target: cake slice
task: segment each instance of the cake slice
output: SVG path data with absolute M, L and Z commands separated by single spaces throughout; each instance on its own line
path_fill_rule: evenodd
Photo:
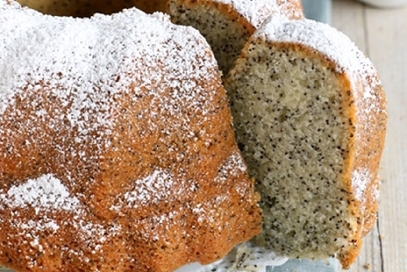
M 225 80 L 225 86 L 229 95 L 239 145 L 248 164 L 251 175 L 256 178 L 256 187 L 262 197 L 261 206 L 264 214 L 262 234 L 255 239 L 257 244 L 268 247 L 280 254 L 295 258 L 324 259 L 335 255 L 346 269 L 355 260 L 362 244 L 362 238 L 372 227 L 376 219 L 379 197 L 379 164 L 383 148 L 386 129 L 386 98 L 376 71 L 372 64 L 345 35 L 327 25 L 309 20 L 290 20 L 275 16 L 267 21 L 251 38 Z
M 173 22 L 179 24 L 192 26 L 200 31 L 211 46 L 215 56 L 224 75 L 229 71 L 244 45 L 257 28 L 271 15 L 282 15 L 294 19 L 303 18 L 301 0 L 196 0 L 169 0 L 168 7 L 168 12 L 171 16 Z

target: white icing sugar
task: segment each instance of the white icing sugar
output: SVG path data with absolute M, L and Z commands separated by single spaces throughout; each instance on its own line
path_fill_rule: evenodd
M 161 201 L 166 201 L 170 197 L 174 199 L 183 194 L 185 189 L 194 190 L 195 182 L 191 181 L 184 181 L 182 177 L 178 177 L 177 183 L 182 186 L 177 190 L 174 190 L 174 184 L 175 182 L 169 170 L 163 169 L 155 169 L 152 173 L 133 182 L 132 190 L 123 194 L 125 201 L 125 205 L 135 208 L 153 203 L 157 203 Z M 220 167 L 214 181 L 217 182 L 224 182 L 232 176 L 236 176 L 247 171 L 247 167 L 243 160 L 242 156 L 237 152 L 233 152 Z M 208 208 L 204 209 L 201 204 L 197 207 L 192 209 L 194 213 L 201 212 L 203 217 L 207 212 Z M 124 203 L 118 203 L 109 209 L 119 211 Z M 236 190 L 243 196 L 246 192 L 246 188 L 236 187 Z M 219 196 L 218 202 L 224 201 L 223 196 Z
M 88 18 L 55 17 L 42 14 L 28 8 L 22 8 L 15 1 L 0 1 L 0 122 L 5 118 L 4 112 L 15 104 L 15 97 L 24 97 L 35 92 L 40 92 L 26 108 L 36 108 L 30 117 L 13 109 L 13 116 L 23 115 L 37 129 L 39 120 L 45 121 L 45 131 L 53 131 L 62 125 L 79 134 L 72 135 L 77 144 L 92 144 L 92 148 L 104 150 L 109 143 L 105 139 L 111 135 L 116 116 L 121 113 L 114 107 L 123 94 L 128 94 L 136 105 L 139 96 L 150 96 L 151 101 L 137 117 L 147 120 L 150 127 L 145 128 L 144 132 L 157 130 L 156 119 L 165 116 L 175 117 L 171 125 L 166 128 L 165 134 L 179 133 L 194 134 L 189 129 L 189 117 L 198 114 L 203 117 L 201 122 L 207 122 L 204 116 L 207 112 L 215 110 L 211 98 L 219 90 L 216 84 L 209 88 L 197 83 L 220 81 L 220 73 L 216 70 L 217 64 L 206 42 L 196 29 L 171 24 L 168 17 L 159 13 L 150 16 L 134 8 L 110 16 L 98 14 Z M 6 192 L 1 192 L 0 204 L 23 208 L 30 205 L 37 211 L 44 209 L 68 210 L 74 213 L 74 223 L 84 239 L 96 238 L 105 233 L 114 233 L 119 227 L 107 230 L 101 225 L 81 220 L 88 211 L 86 205 L 81 205 L 75 196 L 70 196 L 67 188 L 50 173 L 31 180 L 23 181 Z M 128 204 L 138 201 L 146 203 L 153 198 L 157 200 L 165 197 L 168 189 L 172 184 L 172 177 L 166 171 L 156 171 L 149 177 L 135 181 L 135 190 L 126 194 Z M 84 145 L 81 149 L 68 151 L 81 160 L 92 159 L 86 157 Z M 38 106 L 50 103 L 43 98 L 49 98 L 59 103 L 59 107 L 50 109 Z M 41 232 L 43 228 L 39 221 L 36 228 L 25 222 L 17 222 L 16 226 L 32 226 L 32 232 Z M 10 134 L 10 130 L 0 126 L 0 145 L 4 140 L 1 135 Z M 72 182 L 69 165 L 65 165 L 67 181 Z M 59 152 L 66 152 L 64 148 L 56 146 Z M 102 154 L 96 151 L 96 156 Z
M 14 2 L 0 1 L 0 47 L 2 51 L 0 58 L 0 114 L 13 105 L 16 96 L 22 96 L 33 91 L 41 90 L 45 97 L 51 97 L 59 103 L 61 108 L 54 112 L 54 120 L 61 120 L 78 130 L 77 142 L 82 142 L 91 133 L 95 143 L 103 143 L 100 138 L 109 133 L 114 121 L 116 99 L 121 95 L 133 91 L 131 98 L 137 101 L 137 96 L 144 94 L 153 97 L 152 105 L 147 113 L 150 117 L 158 116 L 164 112 L 174 116 L 180 115 L 184 106 L 192 112 L 205 113 L 211 104 L 201 86 L 195 82 L 213 79 L 218 75 L 212 71 L 217 65 L 205 40 L 194 28 L 172 25 L 164 14 L 147 15 L 134 8 L 110 16 L 97 14 L 90 18 L 76 18 L 47 16 L 27 8 L 21 8 Z M 44 119 L 47 112 L 40 108 L 35 114 L 35 119 Z M 184 117 L 182 123 L 173 125 L 179 127 L 189 122 Z M 171 88 L 171 93 L 163 98 L 162 94 Z M 50 130 L 55 129 L 50 122 Z
M 181 137 L 191 137 L 195 134 L 189 130 L 190 117 L 202 116 L 202 122 L 207 122 L 205 114 L 216 110 L 212 99 L 221 85 L 205 83 L 219 82 L 220 78 L 215 60 L 208 45 L 199 32 L 194 29 L 170 24 L 168 17 L 161 14 L 149 16 L 133 8 L 110 16 L 98 14 L 88 18 L 53 17 L 41 14 L 27 8 L 21 8 L 16 2 L 0 0 L 0 123 L 12 122 L 14 116 L 27 118 L 30 125 L 39 130 L 38 120 L 45 122 L 43 133 L 50 132 L 59 136 L 57 129 L 62 127 L 73 132 L 66 141 L 80 144 L 78 149 L 68 151 L 84 160 L 89 150 L 98 149 L 89 160 L 97 164 L 102 157 L 120 109 L 114 107 L 119 99 L 129 96 L 129 103 L 136 104 L 140 96 L 151 97 L 151 105 L 144 105 L 137 117 L 147 121 L 149 127 L 143 129 L 143 133 L 155 132 L 158 128 L 155 121 L 163 116 L 178 117 L 161 133 L 170 135 L 175 132 Z M 69 190 L 71 184 L 87 190 L 90 182 L 86 178 L 77 183 L 69 171 L 74 168 L 69 161 L 61 167 L 66 170 L 64 179 L 58 179 L 56 174 L 48 173 L 32 179 L 16 181 L 16 185 L 5 191 L 0 191 L 0 207 L 33 208 L 37 211 L 45 210 L 50 218 L 38 220 L 24 218 L 21 214 L 16 214 L 12 226 L 18 229 L 28 242 L 38 249 L 46 246 L 41 238 L 45 233 L 61 231 L 66 225 L 76 228 L 75 237 L 85 242 L 88 248 L 97 253 L 104 243 L 121 231 L 120 225 L 105 226 L 95 218 L 81 195 L 73 195 Z M 125 201 L 115 208 L 119 209 L 127 205 L 137 208 L 137 201 L 143 205 L 175 195 L 179 192 L 168 191 L 174 181 L 169 170 L 157 169 L 153 173 L 134 182 L 134 189 L 122 195 Z M 74 218 L 68 222 L 57 222 L 51 218 L 54 210 L 66 212 Z M 18 99 L 29 97 L 27 108 L 33 109 L 30 114 L 13 109 Z M 178 212 L 156 216 L 154 223 L 172 224 L 172 217 L 178 216 Z M 18 132 L 0 126 L 0 144 L 7 142 L 5 136 Z M 187 187 L 192 190 L 198 186 L 192 181 L 178 180 L 183 190 Z M 54 146 L 64 159 L 63 144 L 56 141 Z M 69 249 L 71 253 L 79 256 L 83 255 L 82 249 Z M 207 207 L 209 218 L 217 209 Z M 137 135 L 133 141 L 142 141 L 142 135 Z M 239 171 L 243 167 L 235 161 Z M 6 114 L 11 109 L 11 117 Z M 151 230 L 152 236 L 158 235 Z
M 284 17 L 273 16 L 268 18 L 260 29 L 255 33 L 254 37 L 260 37 L 268 41 L 272 41 L 294 43 L 298 43 L 306 46 L 316 51 L 321 53 L 336 64 L 336 68 L 338 72 L 346 72 L 350 78 L 354 88 L 356 84 L 363 84 L 364 89 L 362 95 L 363 98 L 373 98 L 373 89 L 382 84 L 376 75 L 376 70 L 371 62 L 356 46 L 345 34 L 326 24 L 307 19 L 299 20 L 289 20 Z
M 143 236 L 148 240 L 152 240 L 155 242 L 161 239 L 162 241 L 162 239 L 155 229 L 156 226 L 165 226 L 165 229 L 168 230 L 176 225 L 176 224 L 180 222 L 176 220 L 172 220 L 176 217 L 179 217 L 181 211 L 175 211 L 173 210 L 166 214 L 156 215 L 151 216 L 150 218 L 141 220 L 143 223 L 147 225 L 147 227 L 144 227 L 143 232 Z M 169 240 L 164 242 L 170 244 Z
M 364 200 L 365 195 L 365 191 L 367 186 L 367 184 L 371 182 L 371 175 L 369 170 L 367 169 L 361 168 L 363 169 L 356 169 L 352 172 L 351 181 L 355 194 L 355 198 L 360 201 Z
M 150 203 L 156 203 L 161 200 L 165 199 L 165 197 L 169 195 L 174 182 L 171 175 L 165 171 L 155 170 L 153 173 L 145 177 L 134 182 L 135 189 L 133 191 L 124 193 L 124 196 L 129 206 L 146 205 Z
M 37 248 L 39 252 L 43 252 L 43 248 L 41 244 L 39 242 L 39 238 L 36 238 L 30 242 L 30 246 L 34 248 Z
M 223 182 L 227 180 L 227 179 L 230 175 L 235 176 L 239 175 L 247 170 L 247 167 L 243 160 L 241 155 L 239 153 L 235 152 L 234 152 L 227 158 L 225 162 L 220 168 L 218 171 L 218 174 L 214 181 L 221 182 Z
M 292 1 L 286 0 L 281 1 L 275 0 L 217 0 L 213 1 L 220 3 L 233 6 L 233 8 L 251 23 L 254 28 L 259 28 L 266 19 L 272 14 L 277 14 L 282 15 L 289 16 L 288 12 L 293 9 L 287 9 L 284 7 Z M 300 15 L 296 13 L 295 17 L 299 17 Z
M 36 221 L 29 219 L 25 222 L 22 222 L 15 225 L 17 225 L 22 229 L 24 230 L 35 229 L 42 231 L 47 230 L 51 230 L 54 234 L 59 228 L 59 226 L 56 221 L 47 217 L 45 217 L 40 220 L 41 221 Z
M 58 211 L 67 211 L 74 214 L 73 220 L 69 222 L 57 222 L 51 216 L 49 217 L 45 213 L 41 218 L 37 220 L 22 217 L 11 218 L 11 225 L 21 230 L 21 235 L 24 236 L 31 246 L 39 251 L 43 248 L 41 235 L 50 232 L 54 234 L 61 228 L 61 224 L 71 224 L 78 230 L 78 236 L 84 241 L 88 241 L 89 247 L 93 247 L 95 253 L 102 248 L 101 246 L 109 237 L 114 236 L 122 230 L 119 225 L 104 226 L 100 224 L 86 221 L 82 219 L 87 212 L 85 206 L 75 197 L 71 196 L 68 190 L 59 179 L 52 174 L 46 174 L 34 179 L 30 179 L 19 185 L 13 186 L 5 193 L 0 193 L 0 206 L 5 205 L 9 208 L 24 208 L 31 207 L 37 212 L 47 210 L 47 212 Z
M 377 203 L 380 199 L 380 184 L 378 183 L 372 188 L 373 192 L 372 194 L 373 196 L 373 201 L 377 201 Z
M 19 207 L 23 208 L 29 206 L 38 209 L 52 209 L 73 211 L 79 208 L 79 200 L 75 197 L 71 197 L 68 191 L 59 179 L 55 178 L 52 174 L 46 174 L 34 179 L 30 179 L 20 185 L 11 187 L 6 193 L 0 195 L 0 203 L 2 202 L 12 208 Z

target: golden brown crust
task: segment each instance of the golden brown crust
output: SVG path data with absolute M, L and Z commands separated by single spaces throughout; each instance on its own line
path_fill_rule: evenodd
M 43 44 L 54 44 L 51 31 L 62 21 L 12 6 L 13 15 L 32 23 L 43 22 L 50 37 L 45 37 L 38 46 L 26 35 L 27 52 L 34 51 L 56 70 L 43 69 L 44 60 L 25 55 L 30 65 L 12 71 L 22 81 L 5 80 L 7 87 L 3 91 L 12 95 L 0 101 L 0 149 L 0 263 L 19 271 L 172 271 L 187 263 L 197 261 L 204 263 L 212 262 L 222 257 L 235 245 L 251 238 L 259 232 L 261 216 L 257 203 L 258 199 L 235 141 L 230 111 L 218 68 L 208 45 L 198 33 L 188 28 L 173 25 L 162 17 L 148 16 L 134 9 L 110 18 L 98 16 L 86 21 L 96 20 L 94 28 L 117 36 L 123 49 L 94 42 L 95 49 L 85 45 L 81 52 L 86 56 L 98 56 L 88 62 L 79 55 L 69 55 L 78 44 L 76 40 L 57 49 Z M 139 20 L 156 23 L 145 44 L 141 44 L 139 35 L 145 31 Z M 128 22 L 127 29 L 117 29 L 113 21 Z M 162 41 L 159 53 L 151 50 L 157 40 Z M 68 19 L 64 26 L 73 22 L 79 26 L 83 19 Z M 12 55 L 14 47 L 6 43 L 3 48 Z M 87 31 L 64 34 L 86 37 Z M 171 36 L 171 40 L 161 39 L 158 33 Z M 89 75 L 89 67 L 96 67 L 97 73 Z M 0 4 L 0 16 L 5 16 L 4 5 Z M 0 41 L 17 38 L 11 33 Z M 116 74 L 119 69 L 110 69 L 110 65 L 119 67 L 123 73 Z M 46 57 L 42 50 L 52 50 Z M 127 41 L 128 31 L 134 31 Z
M 347 86 L 352 92 L 349 103 L 353 104 L 354 111 L 351 115 L 355 136 L 352 142 L 353 156 L 353 160 L 349 162 L 349 178 L 345 179 L 349 181 L 348 187 L 353 196 L 350 206 L 350 210 L 356 218 L 357 227 L 354 238 L 354 243 L 352 247 L 344 249 L 339 255 L 341 263 L 344 268 L 349 268 L 352 263 L 356 260 L 363 242 L 362 239 L 373 227 L 376 221 L 379 201 L 380 179 L 379 175 L 380 161 L 384 147 L 387 119 L 387 103 L 384 90 L 382 86 L 376 83 L 379 81 L 377 73 L 373 73 L 367 76 L 362 74 L 358 75 L 356 87 Z M 367 177 L 358 177 L 362 180 L 355 180 L 355 175 L 364 175 Z M 359 190 L 363 190 L 363 197 L 358 196 Z M 352 182 L 362 182 L 365 184 L 352 184 Z M 368 94 L 366 93 L 368 88 L 372 91 Z M 349 76 L 344 76 L 349 80 Z M 357 188 L 361 186 L 364 188 Z

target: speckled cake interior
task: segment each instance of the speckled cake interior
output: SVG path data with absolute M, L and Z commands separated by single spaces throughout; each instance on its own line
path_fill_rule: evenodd
M 342 246 L 348 244 L 347 237 L 331 239 L 331 237 L 342 237 L 345 232 L 351 232 L 348 226 L 354 223 L 347 220 L 345 195 L 344 190 L 337 181 L 345 167 L 343 163 L 350 135 L 350 124 L 343 116 L 342 97 L 337 95 L 341 92 L 332 70 L 324 69 L 318 61 L 303 57 L 286 48 L 263 48 L 259 45 L 247 61 L 248 70 L 239 71 L 247 76 L 243 79 L 232 82 L 228 89 L 232 98 L 232 107 L 240 146 L 250 167 L 251 173 L 258 181 L 257 190 L 262 193 L 262 209 L 271 213 L 265 213 L 262 239 L 278 252 L 293 257 L 303 254 L 304 249 L 312 252 L 309 257 L 319 257 L 324 258 L 334 254 Z M 246 80 L 250 80 L 250 89 L 245 86 Z M 260 79 L 258 73 L 270 75 Z
M 209 43 L 219 64 L 220 68 L 225 75 L 229 71 L 244 45 L 254 28 L 246 29 L 242 28 L 239 23 L 226 16 L 224 16 L 221 10 L 211 7 L 203 6 L 199 8 L 193 6 L 189 8 L 172 4 L 170 7 L 170 12 L 173 17 L 173 21 L 185 25 L 190 25 L 198 29 L 205 37 Z
M 376 72 L 371 63 L 346 36 L 327 25 L 307 20 L 292 20 L 274 17 L 269 19 L 249 40 L 232 70 L 225 79 L 225 85 L 230 101 L 239 145 L 248 164 L 250 173 L 256 180 L 256 188 L 262 196 L 261 205 L 263 212 L 263 232 L 255 239 L 258 244 L 271 248 L 280 254 L 295 258 L 325 259 L 336 255 L 345 268 L 355 260 L 362 243 L 362 238 L 375 221 L 379 195 L 378 167 L 383 146 L 386 122 L 385 97 Z
M 246 42 L 258 27 L 259 28 L 268 16 L 285 16 L 289 18 L 297 19 L 303 17 L 300 0 L 286 0 L 284 1 L 276 0 L 269 1 L 223 0 L 201 1 L 183 0 L 169 0 L 168 11 L 174 23 L 192 26 L 200 31 L 211 46 L 224 77 L 232 67 Z

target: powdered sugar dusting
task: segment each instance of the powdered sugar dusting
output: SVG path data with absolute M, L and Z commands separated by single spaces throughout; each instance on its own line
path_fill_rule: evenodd
M 97 14 L 90 18 L 77 18 L 48 16 L 27 8 L 21 8 L 16 2 L 0 1 L 0 47 L 2 51 L 0 60 L 0 122 L 11 123 L 16 119 L 27 121 L 33 134 L 40 138 L 45 133 L 53 133 L 59 137 L 61 129 L 74 133 L 74 146 L 68 150 L 64 145 L 65 139 L 55 139 L 54 145 L 63 158 L 69 157 L 86 162 L 86 167 L 91 167 L 103 156 L 102 152 L 110 146 L 112 132 L 120 109 L 115 108 L 122 96 L 127 95 L 135 106 L 141 96 L 150 96 L 152 101 L 139 112 L 137 118 L 148 121 L 149 127 L 144 129 L 142 133 L 157 131 L 157 120 L 163 116 L 172 117 L 172 125 L 161 129 L 168 135 L 181 130 L 185 133 L 194 134 L 189 128 L 191 115 L 200 114 L 202 122 L 207 122 L 205 115 L 215 109 L 211 99 L 219 86 L 206 87 L 205 82 L 218 82 L 220 78 L 216 62 L 207 43 L 197 30 L 189 27 L 177 26 L 170 23 L 168 16 L 160 13 L 149 16 L 134 8 L 110 16 Z M 0 145 L 13 145 L 12 137 L 19 137 L 19 131 L 2 126 L 0 130 Z M 24 109 L 37 108 L 30 113 L 14 109 L 15 98 L 22 99 L 28 96 L 29 105 Z M 62 165 L 68 181 L 76 181 L 72 178 L 71 167 Z M 129 193 L 127 197 L 132 201 L 138 198 Z M 85 151 L 95 151 L 91 158 Z M 10 116 L 3 114 L 12 107 Z M 163 178 L 161 174 L 156 173 L 159 180 Z M 41 180 L 52 179 L 45 175 Z M 172 184 L 167 183 L 162 185 L 166 188 Z
M 215 179 L 215 181 L 219 182 L 223 182 L 224 181 L 230 176 L 236 176 L 240 174 L 245 172 L 247 169 L 247 167 L 244 162 L 241 155 L 236 152 L 231 154 L 225 162 L 218 171 L 218 175 Z
M 374 202 L 378 202 L 380 199 L 380 183 L 375 183 L 377 184 L 374 184 L 372 189 L 373 193 L 372 192 L 373 200 Z
M 215 72 L 216 62 L 210 53 L 208 45 L 195 29 L 170 24 L 168 17 L 161 14 L 149 16 L 133 8 L 110 16 L 98 14 L 90 18 L 78 19 L 67 17 L 56 17 L 44 15 L 27 8 L 21 8 L 16 2 L 0 1 L 0 76 L 0 121 L 4 120 L 6 110 L 14 105 L 16 97 L 22 98 L 40 92 L 27 108 L 39 108 L 25 118 L 32 124 L 39 121 L 45 123 L 45 131 L 58 131 L 63 124 L 70 131 L 76 131 L 75 143 L 80 144 L 78 150 L 71 150 L 69 155 L 75 158 L 94 160 L 99 157 L 86 158 L 85 145 L 91 144 L 97 156 L 102 156 L 101 151 L 105 149 L 113 128 L 117 111 L 114 107 L 116 101 L 122 94 L 128 94 L 136 102 L 139 95 L 147 94 L 153 97 L 152 105 L 146 109 L 144 118 L 151 119 L 163 113 L 174 117 L 185 109 L 205 115 L 205 110 L 211 110 L 211 100 L 206 98 L 209 92 L 195 82 L 206 80 L 213 80 L 218 76 Z M 95 252 L 101 249 L 105 241 L 120 231 L 120 225 L 104 225 L 85 219 L 90 213 L 87 206 L 78 198 L 71 195 L 66 185 L 51 172 L 35 178 L 19 182 L 6 191 L 0 191 L 0 206 L 23 209 L 33 208 L 38 213 L 45 211 L 49 216 L 36 220 L 17 217 L 12 223 L 37 250 L 45 248 L 41 237 L 48 232 L 59 232 L 62 227 L 51 217 L 63 211 L 73 216 L 73 220 L 59 223 L 72 225 L 77 231 L 75 236 Z M 154 172 L 155 180 L 166 184 L 150 183 L 142 187 L 154 196 L 160 186 L 171 186 L 164 172 Z M 17 133 L 0 127 L 0 144 Z M 172 129 L 188 129 L 188 119 L 180 118 Z M 71 177 L 69 165 L 63 165 L 67 172 L 65 182 L 76 182 Z M 128 193 L 129 202 L 140 196 Z M 161 94 L 169 89 L 173 91 L 163 99 Z M 47 103 L 55 107 L 51 112 L 46 107 Z M 14 111 L 13 116 L 28 114 Z M 59 152 L 69 151 L 57 147 Z M 71 252 L 79 256 L 84 253 Z M 89 181 L 83 180 L 83 187 Z M 33 259 L 29 265 L 36 265 Z M 156 129 L 151 122 L 151 130 Z M 149 199 L 145 191 L 144 199 Z
M 227 194 L 206 199 L 201 188 L 208 185 L 206 176 L 214 177 L 216 169 L 197 169 L 209 173 L 190 174 L 190 165 L 199 168 L 203 158 L 198 156 L 199 141 L 211 143 L 220 131 L 210 127 L 216 116 L 222 116 L 223 121 L 231 122 L 225 114 L 226 96 L 222 98 L 221 76 L 210 48 L 198 31 L 191 28 L 171 24 L 168 17 L 160 13 L 149 16 L 136 9 L 128 9 L 110 16 L 97 14 L 89 18 L 77 18 L 48 16 L 20 6 L 13 1 L 0 0 L 0 108 L 0 146 L 7 147 L 2 155 L 2 162 L 16 161 L 14 173 L 1 173 L 0 197 L 0 223 L 11 231 L 9 248 L 25 249 L 28 244 L 33 250 L 26 260 L 30 267 L 39 265 L 36 261 L 38 254 L 48 249 L 65 254 L 62 258 L 74 259 L 84 265 L 93 265 L 92 254 L 104 263 L 108 257 L 102 250 L 114 246 L 123 247 L 130 241 L 138 249 L 155 250 L 151 237 L 164 241 L 172 234 L 169 230 L 186 224 L 185 213 L 198 208 L 194 192 L 199 191 L 206 206 L 203 211 L 216 226 L 219 205 L 230 202 Z M 112 178 L 122 163 L 134 170 L 145 154 L 145 175 L 137 176 L 138 172 L 129 174 L 131 181 L 123 172 Z M 226 171 L 238 174 L 245 169 L 237 153 L 226 166 Z M 26 156 L 25 150 L 32 150 L 29 159 L 18 162 L 18 157 Z M 184 148 L 183 139 L 195 143 Z M 153 143 L 150 150 L 150 146 L 143 149 L 144 141 Z M 196 226 L 189 222 L 184 231 Z M 54 238 L 58 239 L 57 244 L 48 244 Z M 226 184 L 229 189 L 233 193 L 233 184 Z M 120 151 L 129 152 L 122 159 Z M 249 184 L 248 180 L 240 179 L 242 183 Z M 139 260 L 132 261 L 136 266 Z
M 52 230 L 52 233 L 55 233 L 59 228 L 59 226 L 56 221 L 47 217 L 44 217 L 40 222 L 29 219 L 28 220 L 27 222 L 24 222 L 17 224 L 20 228 L 24 230 L 33 229 L 37 229 L 41 231 L 43 231 L 47 229 L 50 230 Z
M 172 114 L 177 114 L 179 102 L 188 103 L 189 107 L 198 110 L 197 95 L 202 89 L 194 82 L 211 76 L 207 69 L 217 66 L 214 58 L 209 53 L 206 57 L 200 52 L 208 50 L 207 44 L 197 31 L 189 27 L 175 26 L 169 23 L 169 18 L 160 13 L 150 17 L 136 9 L 131 9 L 109 16 L 97 14 L 90 18 L 76 18 L 47 16 L 26 8 L 22 9 L 16 4 L 10 5 L 1 0 L 0 11 L 0 44 L 2 51 L 0 58 L 0 97 L 0 114 L 13 104 L 14 98 L 32 89 L 38 89 L 40 84 L 43 92 L 55 98 L 66 111 L 57 119 L 66 120 L 71 127 L 79 131 L 78 142 L 94 131 L 98 135 L 108 132 L 112 124 L 112 107 L 116 98 L 130 89 L 134 89 L 135 93 L 139 94 L 145 89 L 157 90 L 150 94 L 160 98 L 160 92 L 173 87 L 172 101 L 160 101 L 159 107 L 167 110 Z M 44 116 L 45 111 L 37 111 L 39 119 Z M 122 76 L 133 72 L 134 77 Z M 181 65 L 184 63 L 195 63 L 195 65 Z M 158 113 L 152 109 L 151 114 Z M 160 90 L 155 88 L 160 84 Z M 202 57 L 196 58 L 199 53 Z
M 163 171 L 155 170 L 153 173 L 139 180 L 135 181 L 135 189 L 130 192 L 126 192 L 124 195 L 128 205 L 132 206 L 145 205 L 158 202 L 168 196 L 171 190 L 172 186 L 174 182 L 170 173 Z
M 360 201 L 364 200 L 365 195 L 365 191 L 367 186 L 367 184 L 371 183 L 371 175 L 369 170 L 367 169 L 356 169 L 352 172 L 351 183 L 352 181 L 352 186 L 354 189 L 355 194 L 355 198 Z
M 46 233 L 57 234 L 63 224 L 72 224 L 78 233 L 78 237 L 84 241 L 89 241 L 88 246 L 92 247 L 94 252 L 100 250 L 102 245 L 109 237 L 117 234 L 121 228 L 119 225 L 105 226 L 82 219 L 84 215 L 89 213 L 84 205 L 75 197 L 71 195 L 67 188 L 63 185 L 61 181 L 52 174 L 46 174 L 34 179 L 30 179 L 19 185 L 13 186 L 6 192 L 0 192 L 0 206 L 6 209 L 21 208 L 30 208 L 34 209 L 36 215 L 42 214 L 36 219 L 29 218 L 18 216 L 11 218 L 11 225 L 21 230 L 20 233 L 33 249 L 43 253 L 44 246 L 42 236 Z M 73 214 L 73 220 L 69 222 L 57 222 L 53 217 L 58 211 L 64 211 Z M 31 267 L 36 265 L 36 261 L 32 260 L 28 265 Z M 16 211 L 14 215 L 20 215 L 20 211 Z
M 257 37 L 261 37 L 269 41 L 296 43 L 302 44 L 314 50 L 323 54 L 337 64 L 336 68 L 338 72 L 346 72 L 351 79 L 351 83 L 354 87 L 360 83 L 364 84 L 364 93 L 361 95 L 365 98 L 372 97 L 373 89 L 382 84 L 376 75 L 376 71 L 373 65 L 347 36 L 341 32 L 326 24 L 307 19 L 299 20 L 289 20 L 284 17 L 273 16 L 268 19 L 255 35 Z M 363 82 L 359 82 L 361 78 Z
M 34 179 L 30 179 L 20 185 L 12 187 L 5 193 L 0 195 L 0 202 L 4 203 L 13 208 L 18 207 L 23 208 L 29 206 L 39 209 L 47 209 L 66 210 L 71 211 L 76 210 L 79 206 L 79 201 L 76 197 L 71 197 L 67 190 L 60 180 L 56 178 L 51 174 L 46 174 Z
M 259 28 L 266 19 L 272 14 L 281 15 L 289 17 L 301 17 L 301 14 L 289 14 L 295 12 L 299 12 L 285 6 L 293 5 L 289 3 L 293 0 L 284 0 L 280 1 L 276 0 L 238 0 L 215 0 L 214 2 L 222 3 L 227 5 L 231 5 L 251 23 L 255 28 Z

